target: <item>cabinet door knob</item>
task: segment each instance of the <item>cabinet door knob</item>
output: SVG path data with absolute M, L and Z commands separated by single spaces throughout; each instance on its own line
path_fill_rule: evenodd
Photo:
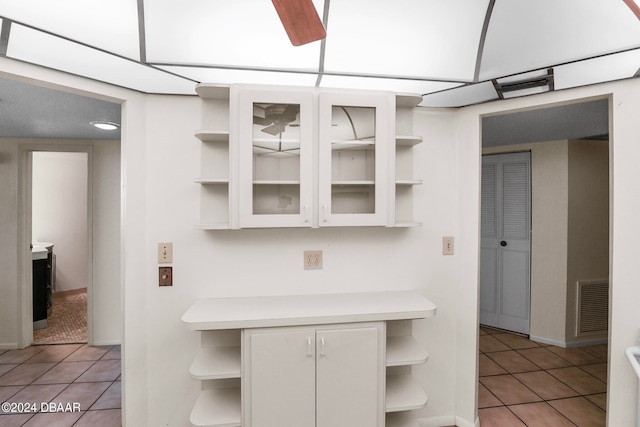
M 324 337 L 321 337 L 320 341 L 321 347 L 321 351 L 320 353 L 321 357 L 325 357 L 325 341 Z
M 308 205 L 304 205 L 304 222 L 307 223 L 309 222 L 309 207 Z
M 309 336 L 307 339 L 308 350 L 307 353 L 307 357 L 311 357 L 312 355 L 312 340 Z
M 323 204 L 323 222 L 327 222 L 327 204 Z

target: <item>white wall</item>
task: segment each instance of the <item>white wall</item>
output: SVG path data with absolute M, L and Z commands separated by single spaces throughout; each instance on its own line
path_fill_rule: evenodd
M 207 296 L 255 295 L 417 287 L 438 305 L 438 315 L 417 325 L 417 337 L 428 345 L 431 361 L 415 370 L 431 399 L 420 415 L 447 424 L 471 425 L 476 415 L 480 154 L 480 115 L 613 93 L 613 249 L 610 383 L 608 425 L 623 426 L 635 424 L 637 382 L 623 355 L 624 348 L 635 343 L 640 314 L 636 307 L 640 294 L 636 241 L 640 231 L 640 195 L 635 188 L 640 176 L 637 160 L 640 150 L 640 128 L 636 126 L 640 102 L 640 83 L 636 81 L 615 83 L 470 107 L 456 111 L 416 112 L 416 126 L 424 132 L 425 142 L 416 148 L 416 175 L 424 177 L 426 184 L 416 190 L 416 211 L 425 224 L 421 229 L 253 230 L 208 233 L 191 228 L 198 218 L 198 188 L 192 181 L 199 168 L 199 142 L 193 138 L 193 131 L 201 126 L 199 100 L 186 97 L 145 96 L 125 90 L 0 58 L 4 71 L 126 101 L 123 110 L 123 256 L 124 344 L 123 349 L 125 418 L 126 426 L 188 426 L 188 415 L 199 386 L 186 372 L 198 343 L 197 333 L 187 331 L 178 319 L 195 298 Z M 174 287 L 161 289 L 157 285 L 156 243 L 174 241 Z M 326 267 L 320 271 L 302 271 L 300 259 L 304 249 L 324 249 Z M 440 254 L 441 235 L 456 236 L 456 256 L 445 257 Z M 12 210 L 2 220 L 2 237 L 11 237 Z M 0 170 L 0 174 L 12 181 L 11 170 Z M 12 317 L 0 310 L 4 319 Z
M 56 260 L 56 291 L 66 291 L 87 287 L 88 272 L 87 237 L 87 197 L 88 175 L 88 153 L 58 152 L 34 152 L 33 156 L 32 207 L 32 241 L 53 243 Z

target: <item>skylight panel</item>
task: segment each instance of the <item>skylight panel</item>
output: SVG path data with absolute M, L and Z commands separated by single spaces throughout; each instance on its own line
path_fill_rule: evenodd
M 336 73 L 409 76 L 437 79 L 471 81 L 474 75 L 477 52 L 488 1 L 470 0 L 426 1 L 408 0 L 384 1 L 356 0 L 331 0 L 326 41 L 325 71 Z
M 195 94 L 195 82 L 190 81 L 140 64 L 136 62 L 112 55 L 38 31 L 19 25 L 13 24 L 7 52 L 8 57 L 43 66 L 136 90 L 148 93 Z
M 510 1 L 496 2 L 487 33 L 479 79 L 485 80 L 569 62 L 640 46 L 640 22 L 623 1 L 601 0 L 590 0 L 587 7 L 583 0 L 537 0 L 528 2 L 518 1 Z
M 563 89 L 634 77 L 640 68 L 640 49 L 630 51 L 601 57 L 560 66 L 554 68 L 555 89 Z
M 343 76 L 323 75 L 320 87 L 331 88 L 378 90 L 422 94 L 434 92 L 452 88 L 461 85 L 461 83 L 441 82 L 399 79 L 373 78 L 367 77 Z
M 199 82 L 227 84 L 240 83 L 253 83 L 277 85 L 308 86 L 314 86 L 317 80 L 317 74 L 313 73 L 295 73 L 246 70 L 222 69 L 195 67 L 167 66 L 161 66 L 162 69 L 190 78 Z
M 155 0 L 145 1 L 147 61 L 154 63 L 160 63 L 166 65 L 208 65 L 317 71 L 320 57 L 320 41 L 296 47 L 292 45 L 271 1 L 263 0 L 224 1 L 208 0 Z M 315 5 L 321 17 L 324 6 L 322 1 L 315 1 Z
M 27 24 L 46 31 L 136 60 L 140 60 L 137 2 L 129 0 L 110 0 L 102 5 L 92 1 L 80 0 L 21 0 L 17 1 L 3 1 L 0 14 L 19 23 Z
M 459 107 L 476 104 L 498 99 L 499 97 L 491 81 L 465 86 L 445 91 L 424 96 L 419 106 L 430 107 Z

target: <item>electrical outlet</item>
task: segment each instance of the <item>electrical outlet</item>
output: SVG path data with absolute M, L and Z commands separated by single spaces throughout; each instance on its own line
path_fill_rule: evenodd
M 159 267 L 159 286 L 172 286 L 172 267 Z
M 450 236 L 444 236 L 442 242 L 442 254 L 445 255 L 453 255 L 454 253 L 454 237 Z
M 312 251 L 304 251 L 304 270 L 315 270 L 322 269 L 323 263 L 323 255 L 322 250 L 316 250 Z
M 167 242 L 165 243 L 158 243 L 158 263 L 173 263 L 173 247 L 171 242 Z

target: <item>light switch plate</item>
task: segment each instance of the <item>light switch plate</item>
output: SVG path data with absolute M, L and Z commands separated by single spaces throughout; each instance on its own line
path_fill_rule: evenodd
M 171 286 L 173 285 L 172 280 L 173 279 L 172 274 L 172 267 L 159 267 L 159 286 L 163 287 L 164 286 Z
M 445 255 L 453 255 L 454 253 L 454 237 L 452 236 L 444 236 L 442 240 L 442 254 Z
M 158 263 L 173 263 L 173 246 L 171 242 L 166 242 L 164 243 L 158 243 Z

